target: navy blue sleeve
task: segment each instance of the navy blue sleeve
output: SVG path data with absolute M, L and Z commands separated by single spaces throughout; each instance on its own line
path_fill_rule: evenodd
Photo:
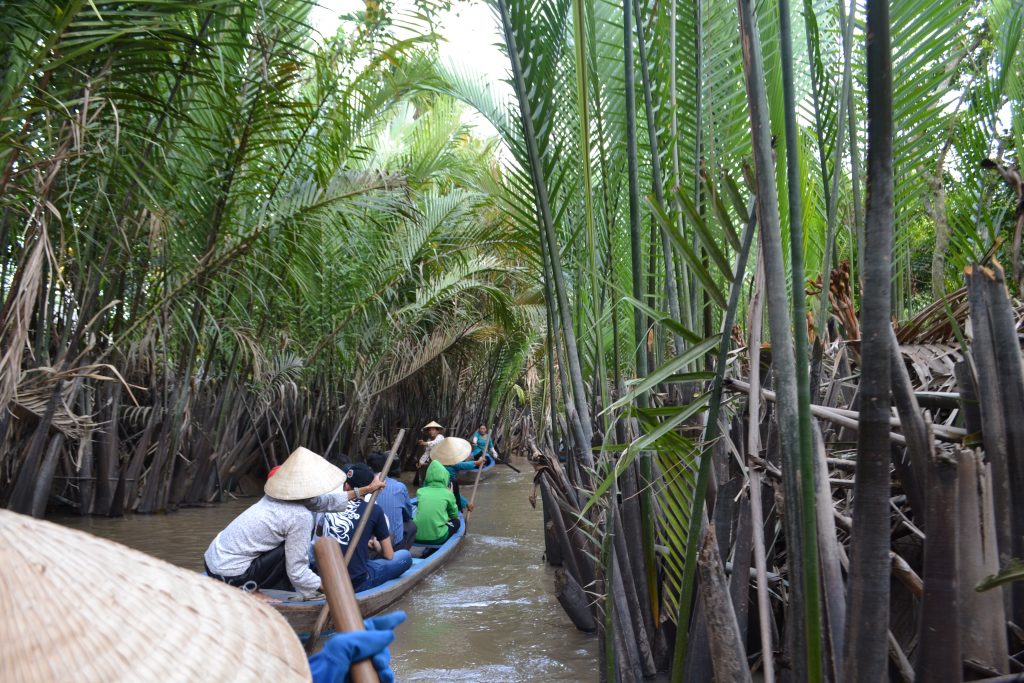
M 386 516 L 380 507 L 374 505 L 369 523 L 373 537 L 380 541 L 390 537 L 390 533 L 387 521 Z

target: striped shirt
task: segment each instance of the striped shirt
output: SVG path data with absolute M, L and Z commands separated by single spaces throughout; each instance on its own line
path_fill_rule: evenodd
M 387 518 L 389 524 L 393 546 L 397 547 L 402 541 L 404 537 L 403 523 L 405 519 L 412 519 L 413 511 L 411 502 L 406 485 L 397 479 L 388 476 L 385 480 L 385 487 L 379 491 L 377 498 L 376 505 L 381 508 Z

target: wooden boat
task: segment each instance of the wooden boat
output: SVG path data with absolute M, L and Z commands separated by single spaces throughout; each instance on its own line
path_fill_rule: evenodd
M 356 598 L 364 618 L 377 614 L 396 602 L 416 585 L 451 559 L 464 539 L 466 529 L 464 519 L 460 518 L 461 522 L 457 532 L 441 546 L 427 546 L 416 544 L 412 547 L 413 561 L 412 567 L 400 576 L 377 587 L 356 593 Z M 298 593 L 279 590 L 262 590 L 253 594 L 264 601 L 283 615 L 300 639 L 307 640 L 314 629 L 317 619 L 325 603 L 325 599 L 313 600 L 301 600 Z M 329 623 L 321 635 L 333 634 L 333 626 Z M 436 549 L 427 559 L 420 556 L 431 547 Z
M 477 478 L 477 469 L 471 470 L 462 470 L 457 473 L 457 480 L 460 486 L 473 485 Z M 480 471 L 480 479 L 482 482 L 496 465 L 496 461 L 492 455 L 486 454 L 487 462 Z

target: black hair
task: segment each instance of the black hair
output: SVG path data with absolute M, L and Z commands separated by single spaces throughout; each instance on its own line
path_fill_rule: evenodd
M 376 451 L 370 453 L 367 457 L 367 463 L 375 473 L 381 473 L 390 454 L 382 452 Z M 399 457 L 396 456 L 392 463 L 390 468 L 385 476 L 399 478 L 401 474 L 401 463 Z

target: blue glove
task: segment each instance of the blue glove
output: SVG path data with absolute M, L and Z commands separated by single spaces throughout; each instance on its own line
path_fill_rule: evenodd
M 394 683 L 395 679 L 394 674 L 390 667 L 390 653 L 387 647 L 394 639 L 393 629 L 406 620 L 406 613 L 398 611 L 363 621 L 367 631 L 358 631 L 336 634 L 327 641 L 321 651 L 309 658 L 309 662 L 313 683 L 350 683 L 351 679 L 349 673 L 352 663 L 370 658 L 382 683 Z

